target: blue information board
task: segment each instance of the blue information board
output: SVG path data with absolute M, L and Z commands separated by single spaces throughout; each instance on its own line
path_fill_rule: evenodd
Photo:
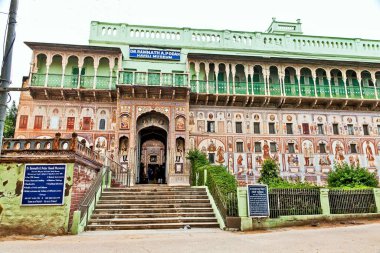
M 252 217 L 268 217 L 270 213 L 269 208 L 268 186 L 266 185 L 262 185 L 258 184 L 256 185 L 248 185 L 247 188 L 247 194 L 248 208 L 249 216 Z
M 159 49 L 141 48 L 130 48 L 129 51 L 129 57 L 132 58 L 155 59 L 158 60 L 169 60 L 180 61 L 180 50 Z
M 25 172 L 22 196 L 22 205 L 63 205 L 63 197 L 65 188 L 65 184 L 66 164 L 25 164 Z

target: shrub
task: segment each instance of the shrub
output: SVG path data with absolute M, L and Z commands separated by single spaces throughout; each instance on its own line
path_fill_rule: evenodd
M 275 182 L 281 182 L 283 181 L 279 174 L 279 167 L 275 160 L 271 159 L 265 159 L 263 163 L 261 172 L 261 176 L 259 180 L 260 183 L 267 184 L 269 185 L 272 181 Z
M 200 151 L 197 149 L 193 149 L 189 151 L 186 158 L 190 160 L 191 164 L 191 183 L 192 185 L 196 185 L 196 173 L 200 167 L 207 165 L 209 165 L 209 162 L 205 154 Z M 203 171 L 202 169 L 202 173 L 200 173 L 198 174 L 203 176 Z
M 374 173 L 371 173 L 364 168 L 357 166 L 348 165 L 347 163 L 339 164 L 335 163 L 334 166 L 335 170 L 329 173 L 327 181 L 329 187 L 343 187 L 354 188 L 373 187 L 377 187 L 379 183 Z

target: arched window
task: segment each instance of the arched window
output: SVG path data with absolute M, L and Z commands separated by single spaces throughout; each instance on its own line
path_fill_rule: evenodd
M 99 124 L 99 130 L 105 130 L 105 127 L 106 123 L 105 119 L 100 119 Z

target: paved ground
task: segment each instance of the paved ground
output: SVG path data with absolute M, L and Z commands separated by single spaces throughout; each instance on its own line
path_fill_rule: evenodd
M 30 237 L 25 238 L 19 237 L 3 238 L 0 242 L 0 253 L 36 253 L 55 252 L 64 253 L 68 252 L 108 253 L 138 253 L 143 252 L 172 253 L 190 253 L 235 252 L 239 253 L 250 252 L 274 252 L 278 253 L 295 252 L 320 253 L 324 252 L 341 253 L 355 252 L 366 253 L 380 253 L 380 223 L 372 223 L 374 224 L 357 225 L 345 227 L 315 228 L 299 228 L 285 229 L 267 232 L 252 233 L 226 232 L 216 229 L 167 230 L 133 231 L 88 232 L 77 236 L 45 237 L 46 238 Z

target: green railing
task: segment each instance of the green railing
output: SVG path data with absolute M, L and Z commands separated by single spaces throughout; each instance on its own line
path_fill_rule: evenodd
M 288 96 L 296 96 L 296 97 L 300 95 L 299 92 L 299 88 L 298 84 L 295 84 L 285 83 L 284 87 L 285 89 L 285 95 Z
M 214 81 L 208 81 L 209 90 L 207 91 L 211 94 L 215 94 L 216 92 L 216 82 Z
M 46 74 L 38 74 L 34 73 L 33 75 L 32 73 L 31 82 L 31 86 L 44 86 L 45 84 L 45 82 Z
M 110 77 L 108 76 L 97 76 L 96 79 L 96 89 L 109 89 L 110 79 Z
M 66 88 L 77 88 L 78 86 L 78 75 L 66 75 L 64 76 L 64 80 L 63 87 Z
M 254 95 L 265 95 L 265 83 L 263 82 L 254 82 L 253 85 L 253 89 Z
M 269 91 L 271 96 L 281 96 L 281 85 L 279 84 L 270 84 L 269 87 Z
M 315 89 L 314 85 L 311 85 L 301 84 L 301 95 L 307 97 L 315 97 Z
M 245 82 L 235 82 L 235 94 L 243 94 L 243 95 L 247 94 L 247 83 Z
M 347 86 L 347 94 L 348 98 L 361 98 L 360 87 L 358 86 Z
M 207 82 L 205 81 L 199 81 L 201 80 L 198 81 L 199 85 L 199 93 L 206 93 L 207 91 Z
M 163 86 L 188 87 L 188 74 L 178 73 L 170 73 L 148 72 L 126 71 L 121 71 L 119 75 L 119 83 L 127 85 L 138 85 L 159 86 Z M 192 90 L 196 91 L 196 80 L 191 80 Z
M 362 87 L 362 92 L 364 100 L 365 99 L 376 99 L 376 89 L 373 87 Z
M 80 83 L 80 88 L 93 89 L 94 80 L 94 76 L 81 76 Z
M 192 92 L 196 93 L 197 91 L 197 80 L 191 80 L 190 82 L 191 92 Z
M 62 74 L 49 74 L 48 76 L 47 87 L 61 87 L 62 79 Z
M 218 93 L 221 94 L 227 94 L 227 82 L 223 81 L 218 81 Z
M 331 86 L 332 93 L 332 97 L 337 98 L 345 98 L 346 96 L 345 90 L 344 86 Z
M 330 87 L 327 85 L 316 85 L 317 95 L 319 97 L 325 98 L 329 98 L 330 96 Z

